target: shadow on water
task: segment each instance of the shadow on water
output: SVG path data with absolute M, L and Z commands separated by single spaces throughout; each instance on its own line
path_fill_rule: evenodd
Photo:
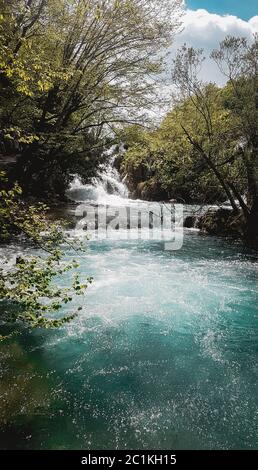
M 48 432 L 48 422 L 51 417 L 50 409 L 58 403 L 58 397 L 55 392 L 55 372 L 49 370 L 42 354 L 41 346 L 44 341 L 44 335 L 35 334 L 26 330 L 21 327 L 15 328 L 16 334 L 10 338 L 0 343 L 0 448 L 3 449 L 35 448 Z M 1 328 L 1 334 L 10 334 L 12 331 L 10 327 Z

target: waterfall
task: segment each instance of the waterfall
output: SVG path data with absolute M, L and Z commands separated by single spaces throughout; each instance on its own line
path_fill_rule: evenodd
M 80 202 L 89 201 L 93 203 L 104 204 L 109 204 L 118 206 L 126 204 L 124 200 L 128 198 L 128 189 L 122 180 L 117 170 L 114 166 L 114 160 L 113 158 L 103 171 L 98 173 L 97 177 L 94 178 L 90 184 L 83 184 L 80 178 L 76 175 L 68 190 L 67 194 L 70 199 L 76 202 Z
M 115 166 L 115 155 L 110 153 L 109 163 L 103 169 L 99 171 L 96 177 L 92 179 L 91 183 L 87 184 L 83 183 L 80 177 L 75 175 L 67 192 L 67 196 L 73 201 L 79 204 L 86 202 L 93 205 L 119 207 L 132 207 L 137 208 L 142 214 L 146 214 L 154 208 L 154 213 L 159 214 L 161 202 L 152 202 L 136 199 L 129 199 L 129 192 L 126 185 Z M 208 208 L 206 207 L 187 205 L 185 203 L 183 213 L 184 229 L 197 230 L 198 217 Z M 170 223 L 171 215 L 170 209 L 167 211 L 170 203 L 168 201 L 164 206 L 164 223 L 167 219 L 168 227 Z M 147 219 L 140 223 L 150 225 Z M 177 207 L 179 204 L 172 204 L 173 207 Z M 172 207 L 172 214 L 174 209 Z M 114 150 L 112 148 L 110 152 Z

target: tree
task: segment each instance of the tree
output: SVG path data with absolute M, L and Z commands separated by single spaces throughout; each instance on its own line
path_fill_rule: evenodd
M 131 127 L 123 133 L 122 139 L 125 143 L 126 151 L 123 157 L 121 168 L 131 188 L 144 188 L 144 192 L 148 189 L 148 199 L 175 199 L 189 203 L 215 204 L 219 202 L 224 202 L 227 195 L 218 181 L 217 175 L 203 157 L 198 147 L 192 145 L 185 130 L 206 149 L 210 144 L 203 121 L 199 116 L 191 99 L 187 98 L 179 101 L 163 120 L 157 129 L 149 131 Z M 232 156 L 237 141 L 234 132 L 230 131 L 232 124 L 227 111 L 223 108 L 224 100 L 223 91 L 212 85 L 208 85 L 203 91 L 212 104 L 214 125 L 216 121 L 216 132 L 221 137 L 212 143 L 217 166 L 222 176 L 226 181 L 229 177 L 242 195 L 246 187 L 243 168 Z M 144 193 L 137 196 L 144 196 Z
M 202 159 L 207 166 L 214 174 L 230 202 L 235 213 L 239 213 L 239 208 L 235 201 L 238 200 L 240 206 L 243 210 L 246 217 L 248 216 L 248 208 L 239 191 L 239 174 L 235 175 L 234 155 L 239 137 L 235 130 L 235 122 L 229 110 L 225 109 L 223 103 L 223 94 L 221 90 L 212 85 L 205 85 L 199 78 L 199 73 L 204 59 L 202 50 L 196 50 L 183 46 L 178 52 L 174 64 L 172 76 L 173 81 L 180 91 L 180 97 L 191 102 L 194 119 L 194 123 L 189 129 L 181 119 L 181 126 L 189 142 Z
M 247 175 L 249 212 L 248 214 L 247 235 L 248 243 L 252 246 L 258 246 L 258 35 L 255 35 L 251 44 L 244 38 L 227 37 L 221 43 L 219 49 L 213 51 L 212 56 L 221 71 L 228 79 L 228 93 L 227 105 L 235 119 L 237 127 L 237 132 L 239 136 L 239 156 L 242 160 Z

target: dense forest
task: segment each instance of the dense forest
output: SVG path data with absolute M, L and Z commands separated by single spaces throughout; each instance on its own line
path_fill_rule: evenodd
M 170 45 L 173 35 L 179 28 L 179 6 L 181 2 L 176 0 L 167 5 L 165 1 L 133 0 L 124 1 L 74 0 L 29 0 L 7 2 L 2 0 L 0 4 L 1 63 L 0 88 L 1 98 L 0 112 L 1 140 L 1 154 L 18 157 L 10 177 L 19 182 L 26 194 L 45 197 L 50 194 L 63 197 L 72 173 L 77 173 L 86 180 L 94 175 L 99 164 L 103 162 L 103 150 L 114 141 L 116 127 L 125 122 L 142 123 L 146 110 L 151 108 L 157 96 L 157 77 L 162 69 L 161 51 Z

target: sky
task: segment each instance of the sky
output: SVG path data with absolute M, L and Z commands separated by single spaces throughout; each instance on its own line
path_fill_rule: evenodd
M 205 56 L 208 57 L 213 49 L 218 47 L 219 42 L 223 40 L 226 35 L 243 36 L 251 40 L 254 33 L 258 33 L 258 0 L 186 0 L 186 12 L 183 18 L 183 30 L 180 34 L 176 36 L 172 50 L 172 57 L 176 49 L 185 43 L 190 46 L 204 49 Z M 211 81 L 221 85 L 225 84 L 225 79 L 217 69 L 217 68 L 210 59 L 208 59 L 201 73 L 202 77 L 205 81 Z
M 258 14 L 258 0 L 186 0 L 187 5 L 189 9 L 195 10 L 199 8 L 205 9 L 212 13 L 216 13 L 222 15 L 229 14 L 233 14 L 244 20 L 248 20 L 254 16 Z

